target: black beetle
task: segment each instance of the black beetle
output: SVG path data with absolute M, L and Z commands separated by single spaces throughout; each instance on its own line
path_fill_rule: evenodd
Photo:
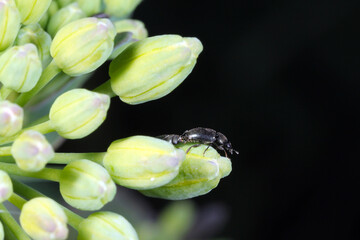
M 190 147 L 186 152 L 187 154 L 191 148 L 199 146 L 202 144 L 208 145 L 204 152 L 205 153 L 210 146 L 214 147 L 215 149 L 224 151 L 227 158 L 227 153 L 234 154 L 234 153 L 239 154 L 235 149 L 233 149 L 231 144 L 224 134 L 221 133 L 209 128 L 198 127 L 185 131 L 182 135 L 171 134 L 158 136 L 158 137 L 171 143 L 175 145 L 179 143 L 197 142 L 198 143 Z

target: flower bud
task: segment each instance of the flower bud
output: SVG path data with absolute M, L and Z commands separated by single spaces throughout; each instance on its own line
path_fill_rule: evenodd
M 4 202 L 5 201 L 12 195 L 13 191 L 12 181 L 11 180 L 7 173 L 1 170 L 0 171 L 0 203 Z M 0 235 L 1 237 L 1 233 Z
M 109 71 L 112 90 L 119 96 L 121 100 L 129 104 L 137 104 L 157 99 L 162 97 L 168 94 L 180 84 L 190 73 L 195 65 L 198 56 L 202 50 L 202 43 L 196 38 L 183 38 L 177 35 L 163 35 L 148 38 L 134 43 L 129 46 L 118 56 L 111 62 Z
M 183 150 L 177 149 L 170 143 L 156 138 L 144 136 L 133 136 L 127 138 L 121 139 L 113 142 L 109 147 L 103 161 L 103 165 L 108 171 L 116 183 L 122 186 L 134 189 L 151 189 L 165 184 L 172 180 L 178 173 L 181 164 L 185 155 Z
M 146 29 L 144 25 L 141 21 L 129 19 L 124 19 L 115 22 L 114 25 L 118 34 L 117 37 L 123 37 L 119 34 L 124 33 L 128 33 L 129 35 L 130 36 L 126 35 L 126 42 L 121 42 L 121 44 L 115 44 L 114 49 L 109 59 L 113 59 L 117 57 L 120 53 L 134 42 L 146 38 L 148 34 Z M 116 39 L 115 38 L 115 43 L 116 43 Z
M 15 46 L 8 49 L 5 53 L 0 56 L 0 82 L 5 86 L 18 92 L 26 92 L 31 90 L 35 86 L 39 79 L 41 75 L 42 71 L 42 67 L 40 59 L 38 53 L 37 49 L 34 44 L 29 43 L 21 46 Z
M 39 19 L 39 23 L 43 29 L 46 29 L 47 24 L 49 20 L 59 9 L 60 8 L 58 3 L 56 2 L 58 1 L 52 1 L 48 9 L 44 14 L 40 20 Z
M 43 197 L 38 197 L 30 200 L 23 205 L 20 215 L 20 223 L 25 232 L 33 239 L 51 239 L 58 240 L 67 239 L 68 232 L 67 225 L 67 218 L 63 210 L 58 203 L 53 200 L 49 198 Z
M 86 0 L 77 0 L 77 4 L 78 3 L 80 8 L 84 11 L 87 16 L 91 16 L 101 12 L 102 8 L 102 1 L 100 0 L 94 0 L 90 1 Z
M 15 45 L 24 45 L 28 43 L 32 43 L 33 44 L 37 47 L 38 53 L 39 56 L 42 63 L 42 67 L 44 68 L 50 63 L 51 59 L 50 52 L 51 38 L 49 34 L 43 30 L 39 24 L 35 23 L 36 24 L 31 24 L 23 27 L 21 28 L 15 41 Z
M 42 170 L 45 166 L 54 156 L 54 151 L 52 147 L 46 139 L 42 134 L 36 131 L 32 130 L 28 130 L 23 132 L 20 136 L 16 138 L 11 148 L 11 153 L 14 158 L 17 165 L 21 170 L 27 171 L 34 172 Z
M 138 240 L 138 237 L 136 232 L 132 225 L 122 216 L 111 212 L 97 212 L 92 214 L 87 218 L 80 223 L 78 229 L 78 236 L 77 240 L 111 240 L 115 239 Z
M 3 240 L 4 238 L 4 231 L 3 226 L 0 220 L 0 240 Z
M 104 0 L 105 4 L 105 13 L 112 16 L 117 17 L 125 17 L 132 13 L 139 4 L 140 4 L 141 0 Z
M 85 17 L 85 13 L 79 8 L 78 3 L 74 3 L 72 4 L 65 6 L 67 7 L 62 8 L 51 17 L 48 23 L 47 27 L 47 31 L 48 31 L 50 35 L 54 37 L 58 30 L 62 27 L 69 23 L 74 21 Z
M 19 106 L 18 105 L 5 100 L 1 101 L 0 102 L 0 136 L 5 137 L 11 136 L 15 134 L 22 129 L 24 114 L 23 109 Z
M 217 186 L 221 178 L 218 160 L 220 157 L 216 150 L 211 147 L 204 153 L 205 149 L 209 146 L 205 145 L 202 145 L 198 147 L 193 147 L 187 154 L 185 159 L 180 168 L 179 174 L 170 182 L 167 184 L 158 188 L 142 191 L 141 192 L 147 196 L 173 200 L 181 200 L 196 197 L 207 193 Z M 193 144 L 186 144 L 179 147 L 185 151 Z
M 0 0 L 0 52 L 12 45 L 16 37 L 20 27 L 20 14 L 15 4 L 14 0 Z
M 93 71 L 106 61 L 113 49 L 115 35 L 116 33 L 115 29 L 111 22 L 107 19 L 88 18 L 84 18 L 72 22 L 66 25 L 59 30 L 53 40 L 50 51 L 53 58 L 58 67 L 67 74 L 73 76 L 81 75 Z
M 77 0 L 56 0 L 56 1 L 59 5 L 61 8 L 66 6 L 76 1 Z
M 139 40 L 141 40 L 147 37 L 148 35 L 148 33 L 144 25 L 144 23 L 138 20 L 132 19 L 124 19 L 122 20 L 121 20 L 114 22 L 114 25 L 117 33 L 127 32 L 131 32 L 133 34 L 132 37 L 133 38 Z
M 221 178 L 227 177 L 231 172 L 232 170 L 232 164 L 230 159 L 225 157 L 220 157 L 217 161 L 219 165 L 220 175 Z
M 98 93 L 83 89 L 73 89 L 59 96 L 55 101 L 51 107 L 49 116 L 53 127 L 62 137 L 70 139 L 76 139 L 85 137 L 97 129 L 106 118 L 107 111 L 110 105 L 110 99 L 108 95 Z
M 113 200 L 116 193 L 116 188 L 115 184 L 106 170 L 100 165 L 89 160 L 84 159 L 82 160 L 77 160 L 70 163 L 63 169 L 60 178 L 60 192 L 66 202 L 76 208 L 83 210 L 97 210 L 103 207 L 107 203 Z
M 38 22 L 47 10 L 52 0 L 44 0 L 40 1 L 36 0 L 15 0 L 18 9 L 19 9 L 21 17 L 21 22 L 25 25 Z

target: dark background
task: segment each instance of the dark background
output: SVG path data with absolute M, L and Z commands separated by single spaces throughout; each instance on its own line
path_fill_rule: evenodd
M 241 154 L 232 157 L 233 169 L 231 175 L 221 181 L 218 187 L 208 194 L 194 199 L 199 207 L 209 203 L 222 204 L 221 217 L 228 216 L 228 220 L 222 222 L 221 230 L 213 229 L 216 235 L 237 239 L 360 239 L 359 156 L 359 119 L 358 115 L 360 78 L 360 1 L 344 0 L 294 0 L 282 1 L 230 0 L 226 1 L 162 0 L 145 0 L 135 12 L 134 17 L 144 22 L 151 36 L 169 33 L 198 37 L 204 45 L 204 49 L 192 74 L 171 94 L 159 100 L 135 106 L 127 105 L 114 97 L 107 120 L 95 133 L 81 141 L 69 141 L 59 150 L 66 151 L 104 151 L 113 140 L 138 134 L 155 136 L 166 133 L 181 133 L 185 130 L 200 126 L 213 128 L 225 134 Z M 161 208 L 168 201 L 150 200 L 155 207 Z M 104 80 L 107 71 L 105 66 L 98 76 L 97 83 Z

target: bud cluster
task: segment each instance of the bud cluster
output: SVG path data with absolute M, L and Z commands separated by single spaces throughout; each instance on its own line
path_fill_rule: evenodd
M 78 231 L 78 239 L 138 239 L 138 235 L 133 226 L 121 215 L 108 211 L 94 212 L 84 219 L 55 201 L 21 182 L 26 177 L 44 179 L 58 182 L 60 194 L 65 202 L 72 207 L 87 211 L 98 211 L 116 197 L 117 185 L 139 191 L 147 196 L 173 200 L 188 199 L 207 193 L 217 186 L 220 180 L 231 172 L 231 162 L 229 158 L 222 157 L 215 149 L 206 145 L 191 147 L 196 143 L 176 145 L 158 138 L 140 135 L 122 138 L 111 143 L 105 153 L 56 153 L 56 142 L 47 133 L 55 132 L 59 137 L 67 139 L 81 139 L 96 131 L 106 118 L 112 97 L 117 96 L 124 102 L 131 105 L 144 103 L 164 97 L 181 84 L 192 71 L 203 48 L 198 38 L 175 35 L 162 35 L 148 37 L 148 33 L 142 21 L 128 18 L 142 0 L 41 0 L 0 0 L 0 207 L 8 201 L 20 209 L 19 225 L 10 215 L 3 218 L 0 213 L 0 240 L 4 238 L 4 229 L 11 229 L 21 239 L 67 239 L 69 234 L 68 223 Z M 109 80 L 100 82 L 97 88 L 91 90 L 80 87 L 105 61 L 109 61 Z M 58 164 L 56 168 L 49 165 Z M 20 182 L 16 177 L 21 175 Z

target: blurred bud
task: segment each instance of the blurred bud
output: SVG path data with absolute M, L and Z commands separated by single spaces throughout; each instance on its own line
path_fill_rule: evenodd
M 76 1 L 77 0 L 56 0 L 56 1 L 59 5 L 61 8 L 66 6 Z
M 52 0 L 44 0 L 40 1 L 36 0 L 15 0 L 17 7 L 19 10 L 21 17 L 21 22 L 25 25 L 38 22 L 47 10 L 49 7 Z
M 23 205 L 20 215 L 20 223 L 25 232 L 33 239 L 51 239 L 58 240 L 67 239 L 68 232 L 67 225 L 67 218 L 63 210 L 58 203 L 53 200 L 49 198 L 43 197 L 38 197 L 30 200 Z
M 47 26 L 47 30 L 52 37 L 54 37 L 58 30 L 62 27 L 69 23 L 74 21 L 85 17 L 85 13 L 80 9 L 77 3 L 73 3 L 66 6 L 66 7 L 62 8 L 51 17 L 49 21 Z
M 48 9 L 44 14 L 40 20 L 39 19 L 39 23 L 43 29 L 46 29 L 49 19 L 59 10 L 59 3 L 58 5 L 57 1 L 52 1 Z
M 126 17 L 132 13 L 139 4 L 140 4 L 141 0 L 104 0 L 105 4 L 105 13 L 112 16 L 117 17 Z
M 185 159 L 180 168 L 179 174 L 172 181 L 165 185 L 158 188 L 142 191 L 141 192 L 147 196 L 173 200 L 181 200 L 196 197 L 207 193 L 217 186 L 221 178 L 218 160 L 220 157 L 216 150 L 211 147 L 204 153 L 205 149 L 209 146 L 205 145 L 202 145 L 198 147 L 193 147 L 187 154 Z M 193 144 L 186 144 L 179 147 L 185 151 Z
M 63 70 L 67 74 L 73 76 L 81 75 L 93 71 L 106 61 L 113 49 L 115 34 L 116 34 L 115 29 L 111 22 L 107 19 L 88 18 L 84 18 L 72 22 L 66 25 L 59 30 L 53 40 L 50 51 L 53 58 L 59 68 Z
M 20 14 L 15 4 L 14 0 L 0 0 L 0 52 L 12 45 L 17 35 L 18 31 L 20 27 Z
M 11 148 L 11 153 L 18 167 L 23 170 L 26 171 L 34 172 L 42 170 L 45 166 L 54 156 L 54 151 L 52 147 L 46 139 L 42 134 L 36 131 L 32 130 L 27 130 L 17 137 L 14 142 Z
M 83 210 L 97 210 L 103 207 L 107 203 L 113 200 L 116 193 L 116 188 L 115 184 L 106 170 L 100 165 L 89 160 L 82 159 L 84 160 L 77 160 L 70 163 L 63 169 L 60 178 L 60 192 L 66 202 L 76 208 Z
M 202 43 L 196 38 L 183 38 L 177 35 L 163 35 L 148 38 L 134 43 L 128 47 L 118 56 L 111 62 L 109 71 L 112 90 L 119 96 L 121 100 L 129 104 L 137 104 L 157 99 L 162 97 L 168 94 L 180 84 L 190 73 L 195 65 L 198 56 L 202 50 Z
M 3 101 L 0 101 L 0 136 L 5 137 L 11 136 L 15 134 L 21 130 L 23 125 L 23 123 L 24 113 L 22 108 L 16 104 L 10 102 L 5 100 L 1 100 Z
M 121 139 L 113 142 L 109 147 L 103 161 L 103 164 L 110 174 L 116 183 L 122 186 L 134 189 L 151 189 L 165 184 L 172 180 L 178 173 L 181 164 L 185 155 L 183 150 L 177 149 L 171 144 L 158 138 L 143 136 L 133 136 L 127 138 Z
M 111 240 L 115 239 L 138 240 L 138 237 L 136 232 L 132 225 L 122 216 L 111 212 L 96 212 L 89 216 L 79 224 L 78 232 L 78 236 L 77 240 Z
M 34 44 L 37 48 L 39 57 L 40 57 L 42 63 L 42 67 L 44 68 L 50 63 L 51 59 L 50 52 L 51 38 L 49 34 L 43 30 L 39 24 L 35 23 L 36 24 L 31 24 L 23 27 L 21 28 L 15 41 L 15 45 L 24 45 L 28 43 L 30 43 Z
M 35 86 L 39 79 L 41 75 L 42 71 L 42 67 L 41 63 L 36 46 L 30 43 L 20 46 L 15 46 L 10 48 L 4 53 L 0 57 L 0 82 L 5 86 L 18 92 L 26 92 L 31 90 Z
M 0 220 L 0 240 L 3 240 L 4 238 L 4 231 L 3 226 Z
M 11 180 L 7 173 L 1 170 L 0 171 L 0 203 L 1 203 L 5 201 L 12 195 L 13 191 L 12 181 Z M 1 232 L 1 228 L 0 231 Z M 1 237 L 1 233 L 0 234 Z
M 87 16 L 91 16 L 100 13 L 102 9 L 102 0 L 90 0 L 92 1 L 86 0 L 77 0 L 77 2 L 82 10 L 84 11 Z
M 110 100 L 109 95 L 101 94 L 84 89 L 74 89 L 64 93 L 57 98 L 51 107 L 49 116 L 53 127 L 62 137 L 70 139 L 76 139 L 85 137 L 97 129 L 106 118 L 107 111 L 110 105 Z
M 117 33 L 127 32 L 131 32 L 133 34 L 132 36 L 134 39 L 141 40 L 147 37 L 148 35 L 148 33 L 144 25 L 144 23 L 138 20 L 130 19 L 125 19 L 121 20 L 114 22 L 114 25 Z

